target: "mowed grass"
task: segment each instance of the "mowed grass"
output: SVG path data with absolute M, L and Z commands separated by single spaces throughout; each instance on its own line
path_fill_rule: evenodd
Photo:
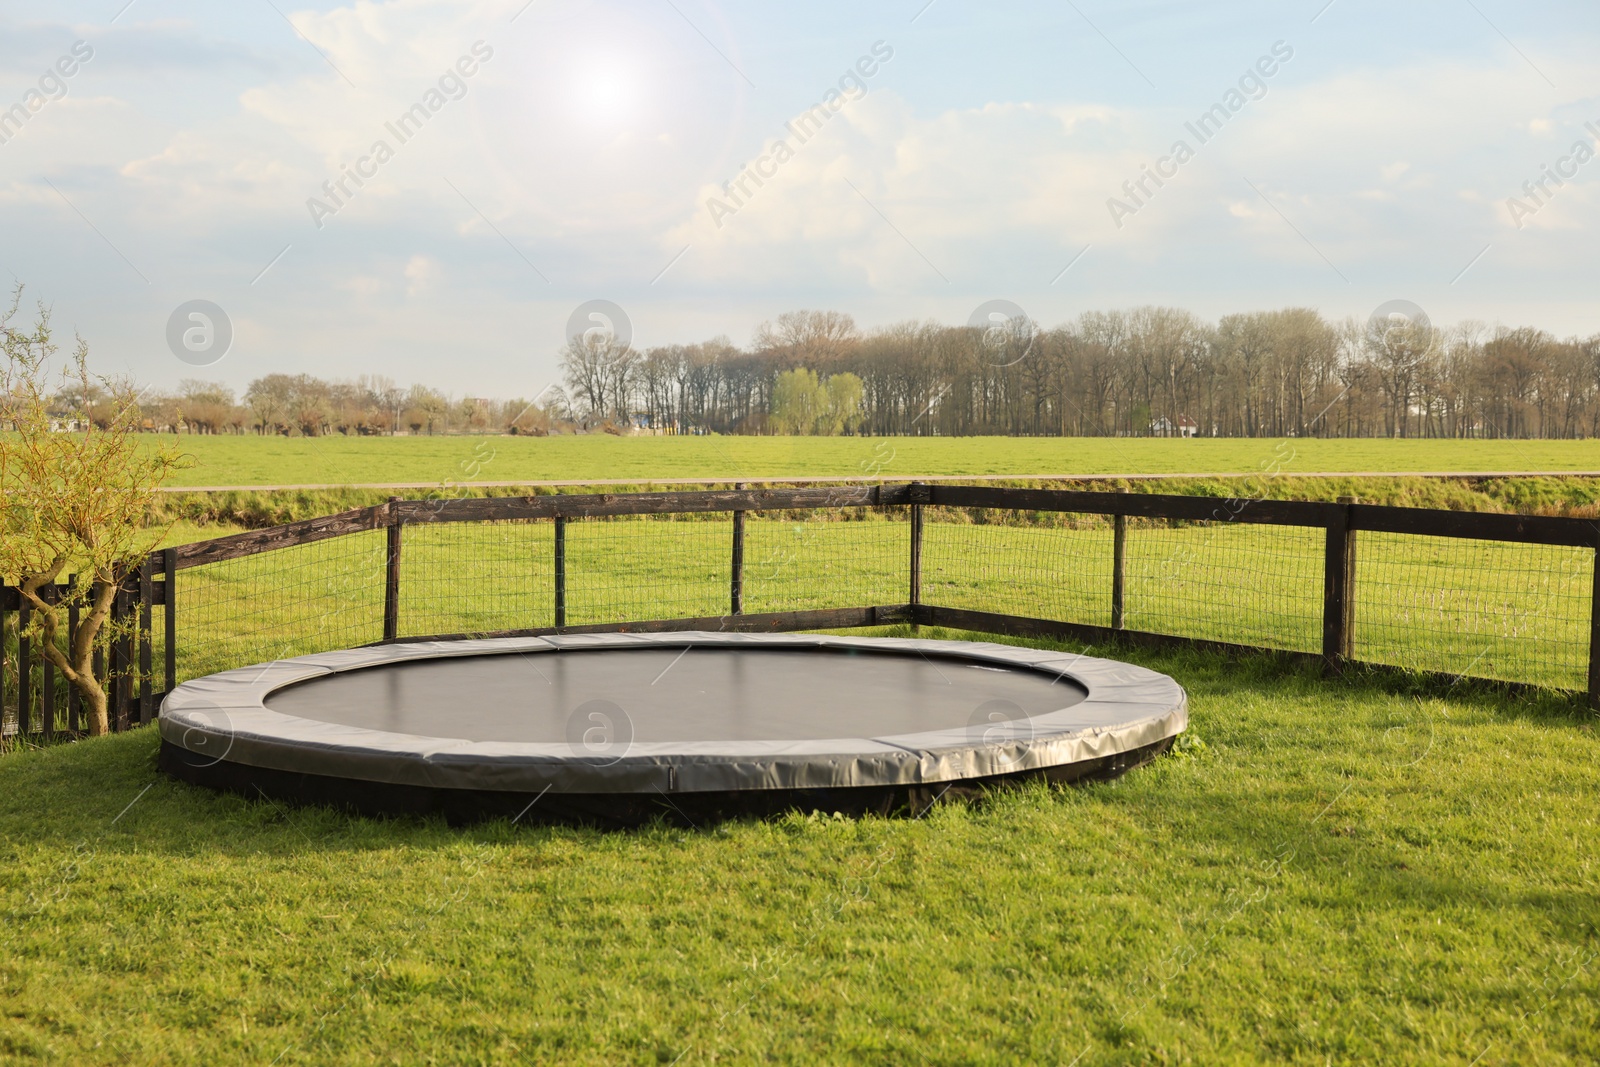
M 172 475 L 172 486 L 231 486 L 392 484 L 459 485 L 497 481 L 541 481 L 714 479 L 755 481 L 783 477 L 906 479 L 921 475 L 1252 474 L 1271 469 L 1282 476 L 1334 472 L 1499 472 L 1600 470 L 1600 441 L 1498 441 L 1323 439 L 920 438 L 699 436 L 626 438 L 598 434 L 541 438 L 452 436 L 295 438 L 243 436 L 159 437 L 193 457 L 193 465 Z
M 1358 534 L 1355 654 L 1371 662 L 1574 689 L 1585 686 L 1593 551 L 1449 539 Z M 1321 650 L 1324 548 L 1321 530 L 1230 523 L 1178 524 L 1131 522 L 1127 542 L 1125 624 L 1129 629 L 1302 652 Z M 179 576 L 179 674 L 185 678 L 257 662 L 380 640 L 386 542 L 378 531 L 182 571 Z M 1099 516 L 1050 517 L 1025 526 L 973 522 L 961 513 L 930 512 L 925 529 L 923 603 L 1106 626 L 1111 612 L 1112 531 Z M 722 616 L 730 610 L 731 528 L 727 516 L 693 516 L 674 521 L 632 518 L 568 523 L 567 624 Z M 402 551 L 400 633 L 412 637 L 554 626 L 553 524 L 537 522 L 407 526 Z M 823 518 L 752 514 L 746 524 L 744 610 L 751 613 L 901 604 L 909 600 L 909 529 L 903 511 L 886 517 L 862 508 Z
M 872 1063 L 1278 1063 L 1561 1064 L 1600 1059 L 1599 747 L 1588 715 L 1555 698 L 1503 698 L 1466 686 L 1405 694 L 1363 677 L 1333 682 L 1269 659 L 1122 652 L 1188 687 L 1193 724 L 1182 750 L 1110 784 L 1005 791 L 978 805 L 942 805 L 920 819 L 801 818 L 615 833 L 492 824 L 463 830 L 415 820 L 378 821 L 215 794 L 160 777 L 153 729 L 0 759 L 0 1058 L 16 1063 Z

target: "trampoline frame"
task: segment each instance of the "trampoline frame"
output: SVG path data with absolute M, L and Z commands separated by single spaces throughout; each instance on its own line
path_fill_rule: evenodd
M 584 820 L 633 822 L 665 809 L 742 810 L 819 807 L 837 810 L 892 810 L 961 787 L 958 796 L 986 783 L 1036 775 L 1058 780 L 1120 772 L 1166 748 L 1187 723 L 1187 695 L 1173 679 L 1135 665 L 1056 651 L 985 643 L 796 634 L 679 632 L 644 634 L 619 633 L 401 643 L 335 651 L 224 672 L 183 683 L 166 698 L 161 709 L 162 766 L 175 776 L 206 785 L 290 799 L 341 803 L 364 811 L 441 811 L 458 816 L 508 814 L 525 798 L 538 797 L 545 812 L 570 807 Z M 971 726 L 875 737 L 825 739 L 633 742 L 619 756 L 596 759 L 563 742 L 474 741 L 394 733 L 288 716 L 265 706 L 276 690 L 340 672 L 429 659 L 495 655 L 546 655 L 566 651 L 687 648 L 824 650 L 909 655 L 1026 670 L 1075 681 L 1088 695 L 1067 707 L 1021 720 L 1027 727 L 976 736 Z

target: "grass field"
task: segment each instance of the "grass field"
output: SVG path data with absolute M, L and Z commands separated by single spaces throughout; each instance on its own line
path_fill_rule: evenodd
M 1177 752 L 1112 784 L 1018 790 L 912 819 L 804 818 L 610 834 L 495 824 L 464 830 L 411 820 L 376 821 L 215 795 L 157 775 L 153 730 L 0 757 L 0 1063 L 1077 1063 L 1578 1063 L 1600 1059 L 1600 755 L 1593 716 L 1562 696 L 1353 676 L 1333 683 L 1280 659 L 1118 649 L 1113 654 L 1174 675 L 1191 693 L 1192 728 Z M 1381 663 L 1581 686 L 1592 566 L 1588 551 L 1371 535 L 1358 542 L 1357 654 Z M 1129 627 L 1308 650 L 1320 641 L 1321 534 L 1260 526 L 1132 523 L 1128 538 Z M 385 542 L 373 532 L 182 572 L 179 615 L 181 676 L 377 639 Z M 925 538 L 927 602 L 1104 624 L 1109 614 L 1110 527 L 1084 518 L 997 525 L 931 510 Z M 410 526 L 402 562 L 402 632 L 415 635 L 550 624 L 549 523 Z M 729 523 L 721 516 L 687 521 L 583 521 L 568 526 L 570 622 L 725 612 Z M 854 522 L 752 516 L 746 532 L 747 611 L 903 602 L 906 523 L 862 512 Z M 222 532 L 184 520 L 168 534 L 173 543 Z M 1397 483 L 1396 492 L 1477 493 Z M 1549 501 L 1513 483 L 1505 499 Z M 1129 442 L 1173 448 L 1229 442 Z
M 152 730 L 0 759 L 0 1059 L 24 1063 L 1016 1063 L 1285 1063 L 1556 1064 L 1600 1059 L 1598 843 L 1600 751 L 1590 722 L 1560 701 L 1495 697 L 1468 688 L 1404 694 L 1361 679 L 1334 685 L 1259 657 L 1234 663 L 1196 654 L 1130 654 L 1181 679 L 1191 692 L 1193 725 L 1184 750 L 1111 784 L 1005 793 L 980 806 L 945 806 L 918 820 L 803 818 L 612 834 L 490 825 L 465 831 L 406 820 L 376 821 L 214 795 L 158 776 Z
M 620 437 L 600 435 L 552 437 L 370 437 L 276 438 L 220 436 L 165 437 L 193 457 L 194 465 L 171 478 L 173 486 L 245 486 L 323 484 L 468 484 L 487 481 L 655 480 L 709 478 L 751 481 L 777 477 L 908 478 L 919 475 L 1254 473 L 1272 467 L 1287 475 L 1332 472 L 1439 472 L 1600 471 L 1600 441 L 1269 440 L 1004 438 Z

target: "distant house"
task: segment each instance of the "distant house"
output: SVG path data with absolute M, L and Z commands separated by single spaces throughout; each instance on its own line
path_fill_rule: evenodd
M 1180 415 L 1175 421 L 1163 416 L 1153 421 L 1150 425 L 1152 436 L 1163 437 L 1180 437 L 1187 438 L 1196 436 L 1199 428 L 1197 422 L 1185 415 Z

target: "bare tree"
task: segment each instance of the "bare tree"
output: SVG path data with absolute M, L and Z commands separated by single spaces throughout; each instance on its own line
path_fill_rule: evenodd
M 1413 401 L 1425 361 L 1434 348 L 1437 338 L 1430 323 L 1411 320 L 1399 314 L 1386 318 L 1369 320 L 1363 338 L 1365 349 L 1388 403 L 1387 430 L 1389 436 L 1404 437 L 1409 435 Z
M 407 395 L 406 409 L 407 413 L 406 418 L 414 432 L 424 429 L 431 435 L 444 427 L 444 421 L 450 408 L 450 401 L 443 393 L 420 385 L 414 385 Z
M 627 419 L 638 365 L 638 353 L 607 330 L 595 328 L 569 339 L 560 359 L 565 380 L 590 420 Z
M 193 433 L 215 434 L 228 423 L 229 417 L 236 405 L 234 392 L 224 384 L 184 378 L 179 384 L 180 410 L 181 417 Z
M 288 426 L 287 421 L 294 394 L 293 380 L 289 375 L 277 373 L 267 375 L 250 383 L 244 395 L 245 404 L 249 407 L 261 434 L 285 432 Z
M 784 363 L 783 370 L 799 365 L 825 371 L 856 347 L 862 337 L 852 317 L 844 312 L 800 310 L 780 314 L 774 322 L 764 323 L 756 329 L 754 342 L 755 348 Z

